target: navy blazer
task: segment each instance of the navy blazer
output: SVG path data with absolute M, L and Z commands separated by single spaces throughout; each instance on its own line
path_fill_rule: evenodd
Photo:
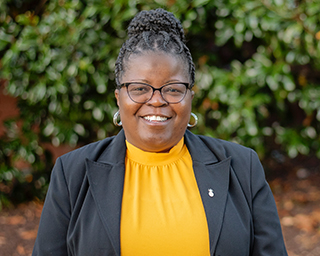
M 125 165 L 126 146 L 123 129 L 118 135 L 93 143 L 71 152 L 57 159 L 52 175 L 40 222 L 38 234 L 32 256 L 52 255 L 57 256 L 63 255 L 84 256 L 113 255 L 120 256 L 120 221 Z M 234 143 L 208 137 L 195 135 L 186 130 L 185 137 L 185 142 L 192 158 L 194 172 L 206 214 L 209 232 L 211 256 L 287 256 L 276 207 L 272 193 L 266 181 L 263 169 L 256 153 L 252 150 Z M 215 192 L 213 197 L 209 191 Z

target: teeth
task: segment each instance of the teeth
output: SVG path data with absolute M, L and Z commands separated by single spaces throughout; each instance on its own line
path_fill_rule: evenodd
M 160 116 L 147 116 L 143 117 L 143 118 L 149 121 L 166 121 L 168 118 Z

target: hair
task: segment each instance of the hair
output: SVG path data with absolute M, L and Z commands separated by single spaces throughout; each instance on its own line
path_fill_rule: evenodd
M 131 55 L 140 55 L 147 51 L 159 51 L 176 56 L 184 62 L 188 64 L 188 73 L 190 77 L 190 88 L 193 87 L 195 79 L 195 68 L 190 51 L 189 50 L 185 43 L 185 37 L 183 28 L 180 21 L 171 13 L 160 8 L 159 9 L 139 12 L 131 21 L 128 27 L 128 38 L 122 46 L 119 53 L 115 66 L 115 78 L 118 87 L 120 84 L 120 79 L 125 71 L 126 63 Z

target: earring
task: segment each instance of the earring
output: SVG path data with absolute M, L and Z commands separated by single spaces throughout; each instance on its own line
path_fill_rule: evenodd
M 119 110 L 114 114 L 113 118 L 113 122 L 115 126 L 122 126 L 122 124 L 121 119 L 119 123 L 117 121 L 118 117 L 120 117 L 120 111 Z
M 198 121 L 198 117 L 193 113 L 191 111 L 191 115 L 195 120 L 194 124 L 189 124 L 188 122 L 188 126 L 187 124 L 188 128 L 191 128 L 197 125 Z

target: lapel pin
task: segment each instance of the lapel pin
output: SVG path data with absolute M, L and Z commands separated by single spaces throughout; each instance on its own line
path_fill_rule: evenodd
M 210 188 L 209 190 L 208 188 L 208 194 L 211 198 L 212 197 L 215 195 L 213 191 L 214 190 Z

